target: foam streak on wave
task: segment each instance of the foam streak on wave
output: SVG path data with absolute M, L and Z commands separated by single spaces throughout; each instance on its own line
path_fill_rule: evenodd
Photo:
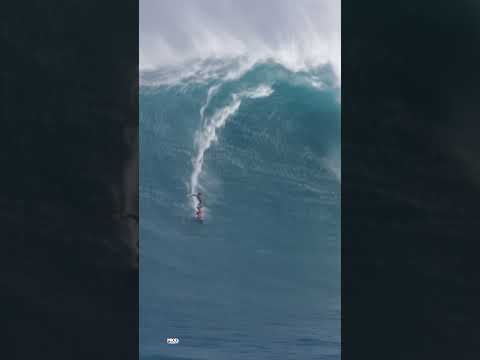
M 213 86 L 208 89 L 207 99 L 204 105 L 201 107 L 200 111 L 200 115 L 203 125 L 204 116 L 204 112 L 208 106 L 210 102 L 212 97 L 216 94 L 217 91 L 220 86 L 220 84 L 218 84 Z
M 229 104 L 215 112 L 211 117 L 204 119 L 204 113 L 211 99 L 214 95 L 219 85 L 209 88 L 207 99 L 200 111 L 201 119 L 203 124 L 201 130 L 197 131 L 195 137 L 196 155 L 193 160 L 193 170 L 191 175 L 190 188 L 192 193 L 198 192 L 199 186 L 199 179 L 202 172 L 205 153 L 217 139 L 217 130 L 225 126 L 227 120 L 233 116 L 238 110 L 243 99 L 247 98 L 254 99 L 267 97 L 273 93 L 273 89 L 268 86 L 264 85 L 238 93 L 232 94 L 232 99 Z M 197 200 L 193 197 L 192 205 L 194 209 L 197 205 Z

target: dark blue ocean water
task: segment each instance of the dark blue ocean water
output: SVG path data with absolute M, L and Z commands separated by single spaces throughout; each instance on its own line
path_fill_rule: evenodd
M 273 62 L 242 68 L 238 63 L 216 61 L 143 73 L 140 98 L 140 352 L 143 359 L 340 359 L 340 92 L 329 67 L 294 73 Z M 194 221 L 192 200 L 187 196 L 193 187 L 204 194 L 206 218 L 203 224 Z M 179 337 L 178 345 L 166 345 L 166 337 Z

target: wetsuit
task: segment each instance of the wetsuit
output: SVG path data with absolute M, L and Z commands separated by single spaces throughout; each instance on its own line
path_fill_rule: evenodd
M 202 201 L 200 193 L 196 194 L 192 194 L 192 196 L 196 197 L 198 202 L 196 209 L 196 211 L 195 215 L 197 218 L 201 218 L 202 214 Z

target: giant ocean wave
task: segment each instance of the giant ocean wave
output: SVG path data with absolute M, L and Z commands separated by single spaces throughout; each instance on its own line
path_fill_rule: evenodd
M 274 358 L 288 351 L 296 354 L 295 358 L 339 358 L 340 345 L 340 88 L 335 69 L 327 63 L 308 67 L 291 68 L 273 59 L 255 60 L 239 57 L 196 60 L 141 72 L 140 105 L 140 249 L 141 253 L 140 336 L 142 357 L 180 356 L 188 358 Z M 189 194 L 200 190 L 205 196 L 206 221 L 201 225 L 192 220 L 195 204 Z M 178 336 L 183 345 L 173 350 L 159 341 L 168 336 Z

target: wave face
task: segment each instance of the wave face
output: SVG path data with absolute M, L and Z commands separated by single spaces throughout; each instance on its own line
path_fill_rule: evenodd
M 140 346 L 142 359 L 180 358 L 197 359 L 312 359 L 340 359 L 340 91 L 334 69 L 328 65 L 295 72 L 273 61 L 251 62 L 244 58 L 217 58 L 141 72 L 140 111 Z M 204 194 L 205 221 L 202 225 L 193 219 L 196 202 L 187 195 L 198 190 Z M 166 345 L 166 337 L 179 337 L 179 345 Z

